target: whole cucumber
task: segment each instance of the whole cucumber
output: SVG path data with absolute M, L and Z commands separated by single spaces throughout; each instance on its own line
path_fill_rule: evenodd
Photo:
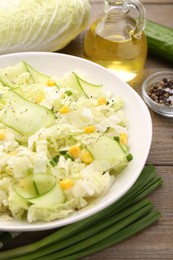
M 149 20 L 147 20 L 146 24 L 145 31 L 144 31 L 147 38 L 148 48 L 148 52 L 155 55 L 159 57 L 161 57 L 171 62 L 173 62 L 173 28 L 163 25 L 157 23 Z

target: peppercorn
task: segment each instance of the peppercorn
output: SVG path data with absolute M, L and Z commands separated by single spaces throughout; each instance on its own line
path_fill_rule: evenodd
M 148 92 L 148 96 L 154 101 L 162 105 L 169 106 L 173 106 L 173 79 L 163 78 L 162 80 L 156 83 L 150 88 Z

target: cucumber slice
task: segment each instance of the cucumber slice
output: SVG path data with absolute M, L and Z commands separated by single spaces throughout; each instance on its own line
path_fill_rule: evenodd
M 22 179 L 18 185 L 14 185 L 14 189 L 18 195 L 25 199 L 32 198 L 34 198 L 38 196 L 38 193 L 35 186 L 33 182 L 33 175 L 30 175 L 28 176 L 23 179 Z
M 64 87 L 73 89 L 79 92 L 80 94 L 85 96 L 89 98 L 94 97 L 95 97 L 100 93 L 102 89 L 102 85 L 99 85 L 88 82 L 79 77 L 75 72 L 70 72 L 72 73 L 68 73 L 65 77 L 61 79 L 56 82 L 59 87 Z
M 17 78 L 23 73 L 28 72 L 27 68 L 26 67 L 24 62 L 20 62 L 14 66 L 10 66 L 2 69 L 0 69 L 0 81 L 1 81 L 3 85 L 10 87 L 16 87 L 17 83 Z M 28 84 L 29 83 L 34 83 L 33 79 L 30 76 Z
M 9 127 L 14 129 L 24 135 L 30 135 L 34 133 L 43 127 L 48 127 L 54 123 L 55 118 L 53 112 L 45 107 L 35 104 L 27 100 L 15 92 L 11 90 L 8 93 L 8 98 L 4 109 L 4 113 L 2 116 L 2 122 Z
M 78 78 L 74 72 L 72 72 L 67 74 L 63 78 L 56 81 L 57 87 L 58 85 L 61 89 L 61 87 L 68 88 L 78 91 L 81 95 L 86 96 L 86 95 L 82 88 L 81 87 L 80 82 L 79 84 Z
M 88 98 L 97 97 L 98 95 L 102 90 L 103 86 L 101 85 L 94 84 L 86 81 L 81 78 L 76 74 L 75 74 L 78 79 L 79 82 L 81 87 L 86 95 L 87 95 Z
M 63 192 L 59 184 L 56 183 L 50 191 L 43 195 L 39 197 L 32 199 L 28 199 L 29 202 L 33 204 L 34 204 L 39 207 L 48 208 L 55 205 L 64 203 L 65 201 L 65 197 Z
M 87 146 L 86 146 L 88 150 L 91 154 L 95 160 L 102 160 L 107 162 L 106 165 L 106 169 L 104 169 L 104 171 L 108 170 L 113 167 L 113 168 L 116 167 L 122 169 L 126 167 L 128 163 L 126 158 L 126 154 L 118 142 L 110 137 L 106 136 L 100 136 L 94 143 Z
M 56 180 L 54 176 L 50 174 L 40 173 L 38 173 L 33 175 L 33 181 L 36 189 L 39 195 L 42 195 L 52 189 L 52 188 L 55 184 Z
M 29 72 L 32 78 L 34 83 L 36 84 L 40 84 L 47 85 L 48 82 L 50 78 L 51 77 L 47 75 L 40 72 L 35 69 L 29 64 L 25 62 L 24 61 L 25 66 Z
M 29 175 L 22 179 L 18 185 L 14 185 L 14 188 L 18 195 L 20 195 L 22 198 L 29 199 L 35 198 L 44 194 L 48 192 L 55 186 L 56 180 L 54 176 L 49 174 L 42 173 L 39 173 L 35 174 Z
M 107 160 L 112 161 L 121 159 L 125 157 L 126 155 L 119 143 L 110 137 L 106 136 L 100 136 L 100 138 L 95 143 L 88 146 L 87 147 L 87 148 L 94 158 L 100 160 Z
M 0 104 L 1 102 L 4 106 L 5 102 L 5 100 L 8 94 L 9 87 L 8 89 L 8 87 L 1 84 L 1 81 L 0 83 Z

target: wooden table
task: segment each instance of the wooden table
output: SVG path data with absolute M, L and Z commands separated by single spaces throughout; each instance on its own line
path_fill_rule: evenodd
M 164 182 L 162 186 L 153 192 L 149 197 L 153 202 L 155 206 L 161 213 L 161 217 L 158 222 L 143 231 L 142 232 L 119 244 L 94 255 L 82 259 L 85 260 L 100 260 L 104 259 L 109 260 L 118 259 L 116 260 L 125 259 L 135 259 L 148 260 L 161 259 L 159 260 L 173 259 L 173 119 L 164 118 L 151 111 L 151 115 L 153 124 L 153 139 L 150 152 L 148 158 L 147 163 L 151 163 L 155 165 L 159 174 L 163 177 Z M 164 24 L 173 28 L 173 0 L 143 0 L 142 2 L 146 9 L 148 19 Z M 141 75 L 134 80 L 131 85 L 141 96 L 141 84 L 146 77 L 154 72 L 166 69 L 171 69 L 173 65 L 161 59 L 148 55 L 145 67 Z M 85 32 L 83 32 L 67 46 L 59 52 L 78 56 L 82 56 L 83 40 Z M 45 236 L 45 232 L 36 232 L 35 234 L 31 233 L 23 233 L 21 238 L 17 240 L 7 247 L 15 247 L 38 239 Z M 103 11 L 103 0 L 90 0 L 92 6 L 91 11 L 90 23 L 94 21 Z M 46 234 L 50 233 L 48 230 Z

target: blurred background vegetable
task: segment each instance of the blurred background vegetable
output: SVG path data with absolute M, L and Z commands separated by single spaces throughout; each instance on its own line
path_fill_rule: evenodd
M 60 49 L 67 45 L 72 40 L 81 32 L 85 29 L 88 23 L 90 6 L 88 0 L 32 0 L 28 1 L 24 0 L 0 0 L 0 14 L 1 12 L 0 21 L 1 25 L 0 34 L 0 54 L 27 51 L 55 51 Z
M 145 34 L 147 38 L 148 49 L 149 53 L 162 58 L 171 62 L 173 62 L 173 28 L 157 23 L 153 21 L 147 20 L 145 31 Z

